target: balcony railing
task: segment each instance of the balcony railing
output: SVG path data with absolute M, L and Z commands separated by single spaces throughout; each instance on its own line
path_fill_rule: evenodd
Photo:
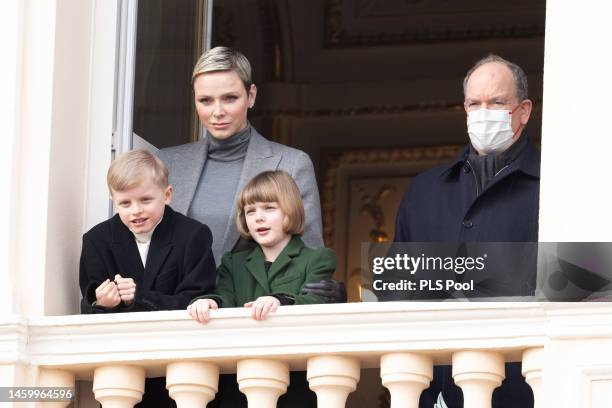
M 348 395 L 358 387 L 361 368 L 380 368 L 381 383 L 390 391 L 392 408 L 417 407 L 419 396 L 432 379 L 432 365 L 452 363 L 454 380 L 463 390 L 465 408 L 490 407 L 492 391 L 504 380 L 504 362 L 522 361 L 522 371 L 534 394 L 536 407 L 588 407 L 612 401 L 612 304 L 602 303 L 410 303 L 391 302 L 283 307 L 263 322 L 251 320 L 248 309 L 213 310 L 210 324 L 201 325 L 191 320 L 185 311 L 33 318 L 12 323 L 13 343 L 4 335 L 0 339 L 6 346 L 27 338 L 20 350 L 15 350 L 16 361 L 40 367 L 37 386 L 74 386 L 75 379 L 92 380 L 95 397 L 106 407 L 131 407 L 141 399 L 145 377 L 167 376 L 167 389 L 180 408 L 205 406 L 216 394 L 219 373 L 236 373 L 240 389 L 246 394 L 250 407 L 275 407 L 278 396 L 286 391 L 290 370 L 306 370 L 310 387 L 316 392 L 319 407 L 332 408 L 344 407 Z

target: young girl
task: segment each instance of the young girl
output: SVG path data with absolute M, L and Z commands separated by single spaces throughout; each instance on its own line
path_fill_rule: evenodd
M 210 309 L 245 306 L 252 309 L 252 317 L 256 320 L 262 320 L 281 305 L 325 303 L 323 298 L 314 294 L 299 294 L 306 283 L 316 283 L 330 278 L 336 267 L 335 253 L 327 248 L 311 249 L 305 246 L 299 236 L 304 230 L 304 208 L 298 187 L 289 174 L 283 171 L 270 171 L 261 173 L 252 179 L 240 193 L 237 204 L 237 227 L 242 237 L 254 240 L 256 244 L 255 249 L 225 254 L 218 270 L 219 280 L 214 293 L 195 298 L 187 309 L 191 317 L 201 323 L 208 322 Z
M 335 252 L 325 248 L 313 250 L 305 246 L 299 236 L 304 230 L 304 208 L 298 187 L 289 174 L 283 171 L 268 171 L 255 176 L 240 193 L 237 204 L 237 228 L 243 238 L 252 239 L 257 244 L 254 249 L 226 253 L 218 270 L 219 278 L 216 290 L 212 294 L 196 298 L 187 309 L 192 318 L 201 323 L 208 322 L 210 308 L 243 306 L 251 309 L 253 319 L 262 320 L 281 305 L 325 303 L 325 299 L 315 294 L 300 294 L 306 283 L 316 283 L 330 278 L 336 267 Z M 277 408 L 316 408 L 316 395 L 309 389 L 305 372 L 290 372 L 290 386 L 285 394 L 279 398 Z M 247 408 L 246 398 L 238 389 L 235 375 L 221 375 L 217 397 L 210 405 L 219 408 Z

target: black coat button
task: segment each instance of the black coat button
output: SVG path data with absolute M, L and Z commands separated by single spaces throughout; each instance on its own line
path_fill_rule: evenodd
M 473 227 L 473 222 L 469 220 L 464 220 L 462 223 L 462 224 L 465 228 L 469 229 Z

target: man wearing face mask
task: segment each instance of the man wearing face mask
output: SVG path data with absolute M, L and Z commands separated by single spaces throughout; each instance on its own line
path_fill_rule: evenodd
M 470 142 L 454 162 L 436 167 L 417 176 L 412 182 L 401 202 L 396 219 L 395 242 L 536 242 L 538 238 L 539 183 L 540 171 L 540 152 L 532 146 L 523 131 L 532 111 L 532 102 L 528 98 L 527 76 L 519 66 L 495 55 L 489 55 L 476 63 L 468 72 L 463 82 L 464 106 L 467 116 L 467 130 Z M 507 363 L 506 368 L 506 379 L 493 395 L 493 408 L 526 407 L 533 404 L 532 392 L 522 378 L 520 363 Z M 419 407 L 431 408 L 441 393 L 448 407 L 463 406 L 462 391 L 453 383 L 451 366 L 436 366 L 431 387 L 422 393 Z M 497 285 L 515 296 L 531 296 L 535 286 L 535 272 L 530 268 L 518 268 L 510 273 L 503 272 L 504 276 L 496 276 L 497 282 L 507 280 L 510 284 Z M 506 296 L 511 294 L 491 291 L 488 296 Z
M 436 167 L 417 176 L 404 196 L 397 213 L 395 236 L 395 242 L 520 242 L 537 241 L 538 227 L 540 152 L 532 146 L 523 131 L 532 111 L 532 102 L 528 98 L 527 76 L 519 66 L 495 55 L 490 55 L 477 62 L 468 72 L 463 83 L 465 100 L 464 105 L 467 115 L 467 126 L 470 142 L 459 157 L 452 163 Z

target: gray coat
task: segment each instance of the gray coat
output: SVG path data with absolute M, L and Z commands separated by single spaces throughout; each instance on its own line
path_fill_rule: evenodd
M 307 246 L 313 248 L 323 247 L 321 215 L 319 194 L 312 162 L 307 154 L 302 151 L 267 140 L 253 128 L 251 134 L 249 144 L 237 189 L 238 193 L 251 178 L 262 172 L 272 170 L 283 170 L 289 173 L 295 180 L 300 190 L 305 209 L 306 226 L 302 239 Z M 171 204 L 174 210 L 184 214 L 189 210 L 207 158 L 207 144 L 205 139 L 196 142 L 163 149 L 158 152 L 158 156 L 166 165 L 170 172 L 170 183 L 174 189 L 174 196 Z M 227 203 L 228 213 L 228 221 L 226 230 L 223 237 L 213 237 L 214 240 L 223 239 L 222 253 L 230 252 L 240 237 L 236 227 L 236 203 Z M 199 220 L 205 224 L 207 220 Z M 218 258 L 217 265 L 221 262 Z

